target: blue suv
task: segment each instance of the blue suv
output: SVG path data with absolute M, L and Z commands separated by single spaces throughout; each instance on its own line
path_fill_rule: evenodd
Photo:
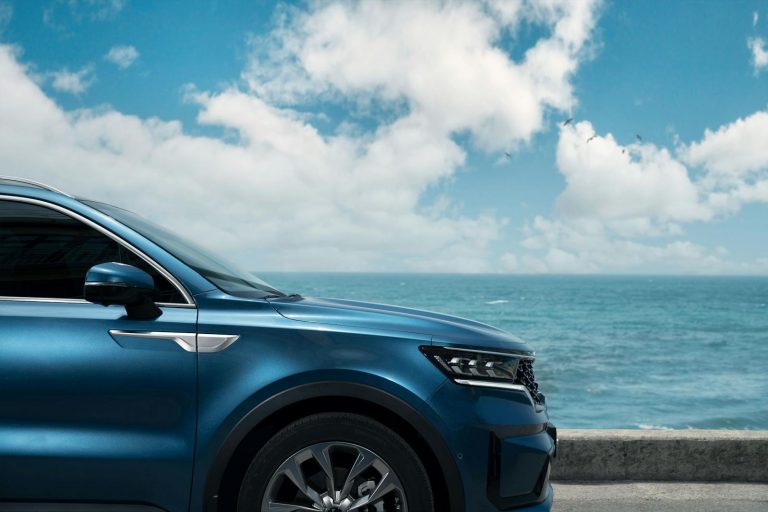
M 433 512 L 547 511 L 551 507 L 550 465 L 556 449 L 556 433 L 533 375 L 534 354 L 524 342 L 494 327 L 450 316 L 397 307 L 286 294 L 131 212 L 99 202 L 74 198 L 45 185 L 18 178 L 0 178 L 0 510 L 92 511 Z

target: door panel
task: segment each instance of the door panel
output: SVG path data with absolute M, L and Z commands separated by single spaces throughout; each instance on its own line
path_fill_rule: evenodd
M 162 316 L 154 320 L 130 320 L 121 306 L 104 307 L 83 302 L 64 303 L 0 300 L 0 500 L 122 502 L 151 504 L 174 512 L 188 507 L 196 423 L 196 355 L 170 340 L 143 338 L 120 343 L 109 334 L 110 330 L 195 333 L 197 309 L 164 307 Z

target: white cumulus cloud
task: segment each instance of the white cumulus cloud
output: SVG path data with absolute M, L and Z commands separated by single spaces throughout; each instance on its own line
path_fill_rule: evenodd
M 716 130 L 706 130 L 701 141 L 692 143 L 685 149 L 684 154 L 686 161 L 692 165 L 703 166 L 714 176 L 739 179 L 756 172 L 768 170 L 768 152 L 765 147 L 768 140 L 768 111 L 758 111 L 746 117 L 720 127 Z
M 689 177 L 687 168 L 665 149 L 646 143 L 639 143 L 623 146 L 617 143 L 611 134 L 593 137 L 594 130 L 591 124 L 585 121 L 562 129 L 557 150 L 557 165 L 566 181 L 566 189 L 559 197 L 558 204 L 563 216 L 583 218 L 598 218 L 605 221 L 631 222 L 646 219 L 654 221 L 688 221 L 705 219 L 711 216 L 699 202 L 698 189 Z
M 494 150 L 526 141 L 544 128 L 548 111 L 572 108 L 575 102 L 570 81 L 585 53 L 596 16 L 597 2 L 548 1 L 544 2 L 493 3 L 364 1 L 356 3 L 310 4 L 306 11 L 287 7 L 280 27 L 252 47 L 254 54 L 242 76 L 248 80 L 245 91 L 233 86 L 217 92 L 188 90 L 187 99 L 198 104 L 198 123 L 225 128 L 227 138 L 187 135 L 178 122 L 128 116 L 108 107 L 65 111 L 44 94 L 8 47 L 0 47 L 0 161 L 7 173 L 25 175 L 86 196 L 97 197 L 136 210 L 235 258 L 251 269 L 494 271 L 491 244 L 498 239 L 507 221 L 491 212 L 468 215 L 441 199 L 432 204 L 425 202 L 425 191 L 451 177 L 465 162 L 467 149 L 455 140 L 458 133 L 469 133 L 481 149 Z M 523 20 L 543 26 L 544 35 L 516 62 L 499 46 L 502 33 L 515 31 Z M 302 111 L 319 102 L 340 105 L 353 111 L 337 129 L 321 129 Z M 368 111 L 384 112 L 375 124 L 355 122 Z M 61 79 L 58 84 L 78 91 L 77 81 Z
M 84 93 L 94 83 L 93 66 L 85 66 L 77 71 L 71 71 L 66 68 L 47 74 L 51 81 L 51 86 L 58 91 L 78 95 Z
M 139 57 L 139 53 L 134 46 L 128 45 L 118 45 L 112 47 L 104 57 L 108 61 L 116 65 L 121 69 L 126 69 L 132 65 Z
M 603 273 L 644 272 L 686 274 L 694 273 L 705 274 L 717 273 L 767 271 L 768 266 L 744 265 L 735 265 L 725 259 L 725 251 L 721 248 L 710 249 L 684 240 L 670 240 L 653 243 L 619 235 L 597 219 L 549 219 L 538 216 L 526 228 L 523 244 L 528 250 L 519 258 L 520 266 L 516 271 L 538 273 Z
M 689 165 L 701 168 L 707 172 L 700 181 L 700 187 L 707 198 L 709 206 L 713 211 L 729 213 L 737 211 L 746 203 L 768 202 L 768 152 L 765 147 L 768 136 L 768 111 L 759 111 L 723 126 L 714 131 L 707 130 L 700 141 L 692 143 L 681 151 L 681 156 Z
M 741 262 L 732 260 L 723 247 L 707 248 L 681 238 L 686 224 L 705 221 L 735 213 L 747 203 L 768 202 L 768 153 L 764 149 L 768 127 L 768 111 L 760 111 L 714 130 L 706 130 L 701 140 L 680 146 L 673 152 L 644 141 L 621 146 L 611 134 L 597 135 L 591 123 L 583 121 L 561 129 L 557 152 L 557 164 L 567 186 L 557 199 L 557 210 L 553 217 L 538 216 L 525 226 L 521 252 L 504 254 L 500 266 L 516 272 L 574 273 L 645 271 L 684 273 L 768 273 L 765 260 Z
M 238 143 L 184 134 L 179 123 L 127 116 L 111 109 L 64 111 L 46 96 L 17 61 L 8 47 L 0 47 L 0 160 L 6 173 L 36 178 L 86 196 L 97 197 L 136 210 L 239 260 L 251 268 L 318 269 L 398 269 L 407 260 L 409 268 L 430 270 L 428 262 L 438 258 L 443 269 L 487 270 L 487 245 L 496 238 L 502 221 L 489 215 L 473 217 L 436 215 L 420 211 L 420 192 L 463 162 L 464 152 L 449 139 L 434 140 L 413 117 L 383 128 L 369 137 L 323 136 L 291 111 L 276 108 L 255 97 L 232 89 L 216 94 L 197 94 L 201 123 L 226 127 L 239 133 Z
M 570 80 L 585 56 L 587 43 L 596 20 L 597 1 L 552 1 L 543 2 L 392 2 L 374 1 L 322 4 L 314 11 L 287 16 L 283 26 L 268 37 L 256 39 L 253 43 L 256 53 L 244 75 L 254 93 L 274 101 L 291 104 L 322 95 L 329 97 L 355 98 L 362 103 L 378 102 L 405 103 L 409 112 L 422 118 L 432 132 L 446 134 L 467 130 L 482 149 L 498 150 L 526 141 L 543 128 L 547 109 L 567 110 L 575 104 Z M 542 38 L 526 51 L 520 61 L 514 61 L 498 44 L 504 31 L 513 30 L 524 21 L 540 24 L 549 31 L 549 37 Z

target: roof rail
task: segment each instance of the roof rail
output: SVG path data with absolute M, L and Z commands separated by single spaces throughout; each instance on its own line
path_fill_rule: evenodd
M 48 185 L 35 181 L 23 178 L 7 176 L 0 175 L 0 184 L 5 181 L 17 183 L 25 185 L 50 191 L 69 197 L 74 197 L 60 190 Z

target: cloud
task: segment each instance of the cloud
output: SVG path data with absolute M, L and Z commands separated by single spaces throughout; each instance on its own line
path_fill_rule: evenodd
M 762 202 L 768 202 L 768 153 L 765 149 L 766 134 L 768 133 L 768 111 L 758 111 L 751 115 L 723 126 L 714 131 L 707 130 L 701 140 L 681 149 L 681 158 L 690 165 L 702 168 L 706 173 L 699 182 L 702 193 L 706 195 L 709 208 L 718 213 L 732 213 L 738 211 L 744 204 Z
M 756 11 L 753 11 L 752 19 L 752 23 L 753 27 L 757 27 L 757 25 L 759 21 L 759 13 L 756 9 Z
M 253 40 L 254 56 L 243 76 L 255 94 L 283 104 L 301 103 L 315 98 L 355 100 L 364 105 L 375 102 L 398 106 L 404 103 L 408 111 L 423 118 L 432 131 L 445 134 L 468 131 L 478 146 L 486 150 L 501 150 L 528 140 L 543 127 L 548 109 L 565 110 L 574 107 L 575 101 L 570 81 L 582 59 L 586 57 L 589 38 L 597 17 L 597 2 L 550 1 L 546 2 L 365 2 L 321 4 L 310 12 L 288 11 L 280 28 L 267 37 Z M 514 31 L 523 21 L 540 26 L 548 33 L 527 50 L 519 61 L 512 60 L 498 44 L 505 31 Z
M 81 23 L 85 21 L 98 22 L 111 21 L 127 6 L 128 0 L 56 0 L 43 10 L 43 23 L 50 28 L 60 31 L 66 31 L 68 26 L 72 23 Z
M 113 46 L 104 57 L 107 60 L 118 66 L 121 69 L 126 69 L 132 65 L 139 57 L 139 53 L 134 46 L 128 45 L 120 45 L 116 46 Z
M 576 220 L 566 219 L 547 219 L 538 215 L 525 229 L 526 237 L 522 244 L 527 250 L 519 259 L 519 264 L 515 272 L 538 273 L 564 273 L 568 274 L 646 272 L 684 274 L 710 274 L 767 271 L 768 267 L 753 265 L 735 265 L 725 260 L 726 252 L 722 247 L 712 250 L 684 240 L 663 241 L 655 244 L 619 236 L 599 220 L 589 219 Z
M 468 216 L 442 198 L 431 204 L 424 195 L 433 186 L 452 177 L 466 162 L 467 148 L 455 136 L 468 132 L 478 146 L 489 151 L 526 141 L 545 128 L 548 112 L 571 108 L 575 102 L 570 81 L 584 55 L 598 6 L 593 2 L 547 1 L 545 9 L 523 1 L 516 12 L 506 3 L 420 2 L 369 2 L 312 5 L 305 11 L 286 6 L 280 26 L 263 40 L 268 48 L 251 47 L 254 52 L 244 73 L 246 90 L 233 86 L 212 93 L 189 87 L 185 98 L 198 106 L 198 124 L 224 128 L 225 138 L 186 135 L 179 122 L 128 116 L 108 107 L 65 111 L 45 95 L 6 46 L 0 52 L 0 158 L 5 168 L 86 196 L 97 197 L 138 211 L 229 255 L 253 269 L 477 271 L 494 270 L 491 244 L 499 238 L 507 222 L 490 211 Z M 542 27 L 542 35 L 518 63 L 499 47 L 502 33 L 512 33 L 523 21 Z M 303 113 L 319 106 L 338 106 L 348 113 L 334 130 Z M 374 111 L 377 122 L 357 122 Z
M 86 16 L 94 21 L 102 21 L 114 19 L 124 8 L 128 4 L 127 0 L 67 0 L 67 3 L 75 16 Z
M 700 140 L 667 148 L 643 141 L 625 144 L 584 120 L 560 129 L 556 162 L 566 184 L 551 215 L 537 215 L 523 226 L 521 247 L 496 257 L 494 250 L 510 222 L 490 210 L 469 215 L 443 197 L 427 201 L 430 191 L 462 170 L 470 150 L 496 154 L 524 145 L 549 127 L 548 118 L 578 107 L 571 80 L 593 50 L 592 33 L 599 10 L 598 2 L 487 0 L 483 2 L 400 2 L 310 3 L 306 9 L 282 6 L 277 27 L 266 36 L 252 39 L 242 83 L 211 92 L 188 88 L 184 97 L 198 109 L 197 124 L 222 128 L 225 137 L 191 136 L 178 122 L 126 115 L 109 107 L 65 111 L 43 92 L 9 46 L 0 46 L 0 160 L 7 171 L 47 182 L 80 195 L 100 198 L 139 212 L 232 257 L 252 269 L 313 270 L 401 270 L 463 272 L 497 271 L 567 273 L 600 272 L 767 273 L 768 261 L 734 262 L 723 247 L 707 247 L 682 239 L 686 226 L 734 214 L 745 204 L 768 200 L 768 164 L 762 147 L 768 128 L 768 113 L 761 111 L 704 133 Z M 46 77 L 59 89 L 80 95 L 93 82 L 92 67 L 75 72 L 64 71 Z M 504 44 L 533 26 L 540 37 L 511 57 Z M 342 112 L 321 119 L 314 111 Z
M 748 38 L 748 46 L 752 53 L 752 64 L 756 74 L 760 73 L 763 69 L 768 69 L 768 50 L 765 42 L 761 37 Z
M 646 143 L 639 143 L 623 146 L 617 143 L 611 134 L 604 136 L 594 135 L 594 129 L 589 122 L 584 121 L 562 128 L 557 149 L 557 166 L 566 181 L 566 188 L 556 203 L 563 217 L 582 218 L 595 218 L 611 222 L 616 226 L 637 226 L 650 228 L 661 223 L 709 219 L 710 213 L 700 204 L 698 189 L 689 176 L 686 167 L 665 149 Z
M 46 75 L 51 81 L 51 85 L 55 90 L 72 94 L 77 95 L 84 93 L 94 83 L 95 79 L 93 75 L 93 67 L 89 65 L 82 68 L 78 71 L 70 71 L 66 68 L 57 71 L 51 72 Z
M 584 121 L 562 128 L 557 150 L 557 166 L 567 185 L 557 200 L 557 209 L 552 218 L 537 216 L 524 227 L 520 254 L 508 253 L 501 257 L 500 265 L 509 271 L 544 273 L 641 272 L 700 273 L 768 273 L 765 259 L 748 262 L 733 261 L 723 247 L 709 248 L 681 239 L 685 225 L 695 222 L 703 222 L 735 213 L 747 203 L 768 202 L 768 154 L 763 149 L 768 131 L 768 111 L 759 111 L 714 130 L 706 130 L 701 140 L 678 146 L 675 152 L 646 143 L 619 144 L 611 134 L 597 135 L 591 123 Z
M 433 139 L 418 118 L 408 117 L 365 137 L 323 136 L 292 111 L 278 108 L 233 88 L 216 94 L 196 93 L 201 124 L 222 126 L 238 134 L 235 144 L 211 137 L 194 137 L 184 134 L 179 123 L 127 116 L 111 109 L 63 111 L 27 75 L 8 47 L 0 47 L 0 159 L 8 173 L 36 178 L 86 196 L 97 197 L 136 210 L 241 261 L 250 268 L 350 270 L 394 270 L 403 268 L 430 270 L 432 260 L 443 270 L 488 271 L 488 244 L 497 237 L 503 221 L 492 216 L 439 215 L 421 210 L 420 195 L 430 184 L 450 174 L 465 159 L 464 152 L 448 138 Z
M 701 141 L 690 144 L 683 152 L 685 160 L 692 165 L 704 167 L 714 177 L 729 181 L 733 179 L 742 179 L 750 174 L 768 170 L 768 151 L 766 151 L 766 143 L 768 135 L 768 111 L 758 111 L 751 115 L 720 127 L 714 131 L 707 129 Z

